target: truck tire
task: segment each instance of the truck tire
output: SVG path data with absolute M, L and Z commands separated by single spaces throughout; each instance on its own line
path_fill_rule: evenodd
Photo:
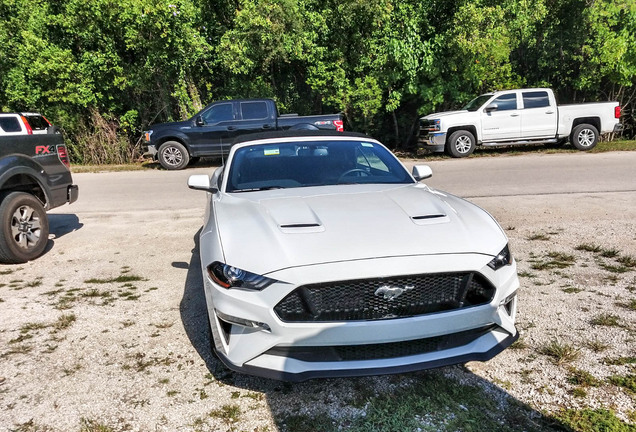
M 182 144 L 176 141 L 168 141 L 159 146 L 158 159 L 163 168 L 170 170 L 178 170 L 183 169 L 188 165 L 190 158 L 188 151 Z
M 49 230 L 48 218 L 41 202 L 33 195 L 22 192 L 12 192 L 5 195 L 0 204 L 0 262 L 11 264 L 23 263 L 36 258 L 42 254 L 48 242 Z
M 574 128 L 571 136 L 570 140 L 574 147 L 580 150 L 584 151 L 589 150 L 595 147 L 598 141 L 599 135 L 598 131 L 593 125 L 587 124 L 580 124 Z
M 449 155 L 455 158 L 467 157 L 474 152 L 476 146 L 474 134 L 466 130 L 457 130 L 451 134 L 446 144 L 446 150 Z

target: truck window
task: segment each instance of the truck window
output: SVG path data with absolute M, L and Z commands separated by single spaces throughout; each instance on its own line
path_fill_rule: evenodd
M 497 111 L 501 111 L 508 110 L 513 110 L 517 109 L 517 97 L 515 92 L 510 94 L 506 94 L 498 97 L 491 102 L 498 105 Z
M 524 108 L 536 108 L 547 107 L 550 105 L 549 100 L 548 93 L 544 91 L 536 91 L 532 92 L 524 92 L 522 93 Z
M 11 132 L 21 132 L 22 130 L 20 123 L 16 117 L 0 117 L 0 127 L 3 131 L 8 133 Z
M 267 103 L 264 101 L 253 101 L 249 102 L 242 102 L 240 103 L 242 119 L 245 120 L 257 120 L 269 118 L 268 117 Z
M 224 121 L 229 121 L 234 120 L 233 109 L 233 103 L 221 103 L 213 106 L 205 113 L 201 116 L 206 124 L 215 124 Z

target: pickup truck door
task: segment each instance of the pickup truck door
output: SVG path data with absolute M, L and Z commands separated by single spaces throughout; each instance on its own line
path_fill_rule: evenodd
M 521 132 L 521 111 L 518 107 L 518 101 L 517 92 L 513 92 L 503 94 L 486 104 L 481 110 L 482 141 L 495 141 L 503 139 L 515 139 L 519 137 Z
M 205 155 L 218 155 L 228 152 L 231 144 L 236 135 L 236 109 L 234 101 L 220 102 L 213 104 L 197 115 L 190 135 L 190 141 L 191 151 L 194 156 Z
M 276 124 L 277 114 L 273 100 L 253 100 L 251 101 L 239 101 L 239 119 L 236 123 L 237 128 L 243 133 L 254 133 L 272 130 L 276 130 Z
M 551 101 L 548 92 L 544 90 L 522 91 L 522 100 L 523 104 L 521 127 L 521 138 L 538 138 L 555 137 L 557 132 L 557 110 L 555 101 Z

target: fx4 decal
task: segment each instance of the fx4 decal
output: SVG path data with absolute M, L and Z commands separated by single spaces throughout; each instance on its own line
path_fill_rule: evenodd
M 35 147 L 35 155 L 53 154 L 55 151 L 55 145 L 51 145 L 47 146 L 43 145 L 39 145 Z

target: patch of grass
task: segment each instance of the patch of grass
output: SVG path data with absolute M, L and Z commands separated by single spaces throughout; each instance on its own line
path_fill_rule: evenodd
M 116 430 L 106 425 L 96 421 L 82 418 L 81 423 L 80 432 L 114 432 Z
M 574 396 L 578 398 L 583 398 L 587 396 L 587 392 L 584 388 L 580 387 L 576 387 L 569 392 Z
M 608 349 L 611 345 L 603 342 L 598 339 L 593 339 L 595 340 L 589 340 L 586 342 L 586 346 L 591 350 L 596 353 L 602 352 Z
M 617 315 L 609 313 L 603 313 L 596 316 L 590 320 L 590 324 L 595 325 L 615 327 L 622 327 L 622 324 L 620 322 L 620 317 Z
M 527 240 L 533 241 L 536 240 L 546 241 L 550 240 L 551 237 L 548 235 L 544 233 L 535 233 L 528 237 L 527 236 Z
M 97 284 L 120 283 L 125 283 L 141 281 L 145 281 L 144 277 L 133 275 L 123 274 L 114 278 L 104 279 L 94 278 L 83 281 L 88 284 Z
M 134 320 L 124 320 L 126 321 L 122 321 L 121 323 L 124 329 L 125 328 L 132 326 L 136 323 Z
M 23 344 L 19 345 L 14 346 L 9 350 L 0 355 L 0 358 L 5 358 L 11 355 L 16 354 L 26 354 L 32 351 L 34 347 L 33 345 L 27 344 Z
M 597 253 L 601 251 L 603 249 L 599 246 L 594 244 L 585 243 L 582 243 L 575 247 L 575 250 L 579 251 L 583 251 Z
M 38 330 L 43 329 L 48 327 L 48 324 L 42 323 L 38 323 L 34 322 L 32 323 L 27 323 L 21 326 L 20 329 L 20 333 L 24 334 L 29 332 Z
M 636 311 L 636 298 L 635 298 L 625 303 L 620 302 L 616 304 L 627 309 L 634 311 Z
M 633 432 L 633 427 L 619 419 L 613 411 L 604 409 L 591 409 L 587 408 L 582 410 L 570 409 L 565 409 L 556 413 L 555 417 L 571 430 L 575 431 L 586 432 Z
M 159 329 L 166 329 L 172 327 L 174 324 L 174 322 L 164 322 L 162 323 L 154 324 L 150 324 Z
M 569 294 L 582 292 L 583 290 L 584 289 L 573 287 L 566 287 L 568 288 L 563 288 L 562 291 Z
M 59 317 L 57 321 L 53 324 L 54 331 L 58 331 L 66 329 L 72 325 L 76 320 L 76 316 L 73 314 L 67 314 Z
M 630 374 L 625 376 L 619 375 L 614 375 L 607 378 L 609 382 L 615 385 L 626 389 L 632 393 L 636 393 L 636 374 Z
M 618 365 L 618 366 L 630 364 L 636 364 L 636 357 L 630 356 L 625 356 L 627 357 L 609 358 L 604 358 L 603 361 L 605 364 L 612 365 Z
M 580 369 L 573 367 L 569 367 L 568 370 L 569 374 L 567 378 L 567 382 L 571 384 L 576 385 L 583 387 L 598 387 L 601 382 L 589 373 Z
M 575 264 L 576 258 L 572 255 L 560 252 L 550 252 L 544 256 L 548 258 L 540 261 L 535 261 L 531 266 L 532 269 L 538 270 L 557 269 L 561 269 L 569 267 Z
M 2 270 L 0 271 L 0 275 L 8 275 L 13 273 L 15 271 L 12 269 L 8 269 L 6 270 Z
M 538 352 L 549 357 L 553 360 L 554 363 L 560 365 L 570 363 L 579 358 L 580 354 L 580 350 L 573 346 L 559 341 L 554 338 L 551 342 L 541 348 Z
M 329 432 L 339 430 L 334 426 L 332 418 L 325 414 L 318 414 L 314 416 L 304 415 L 291 415 L 282 419 L 285 426 L 283 430 L 291 432 L 313 432 L 320 431 Z
M 630 270 L 629 268 L 622 265 L 614 265 L 602 262 L 599 262 L 598 265 L 605 270 L 610 272 L 613 273 L 619 273 L 617 274 L 629 272 Z
M 235 404 L 227 404 L 218 409 L 214 410 L 209 413 L 209 417 L 218 418 L 229 424 L 236 422 L 240 419 L 241 411 L 239 406 Z
M 520 338 L 512 344 L 509 348 L 514 350 L 515 349 L 525 349 L 529 347 L 529 346 L 525 341 L 524 339 Z
M 621 252 L 616 249 L 610 248 L 612 249 L 602 249 L 600 252 L 601 256 L 605 257 L 606 258 L 614 258 L 618 256 L 619 256 L 620 253 Z
M 636 258 L 630 255 L 623 255 L 618 258 L 617 259 L 618 262 L 624 266 L 630 268 L 636 268 Z

